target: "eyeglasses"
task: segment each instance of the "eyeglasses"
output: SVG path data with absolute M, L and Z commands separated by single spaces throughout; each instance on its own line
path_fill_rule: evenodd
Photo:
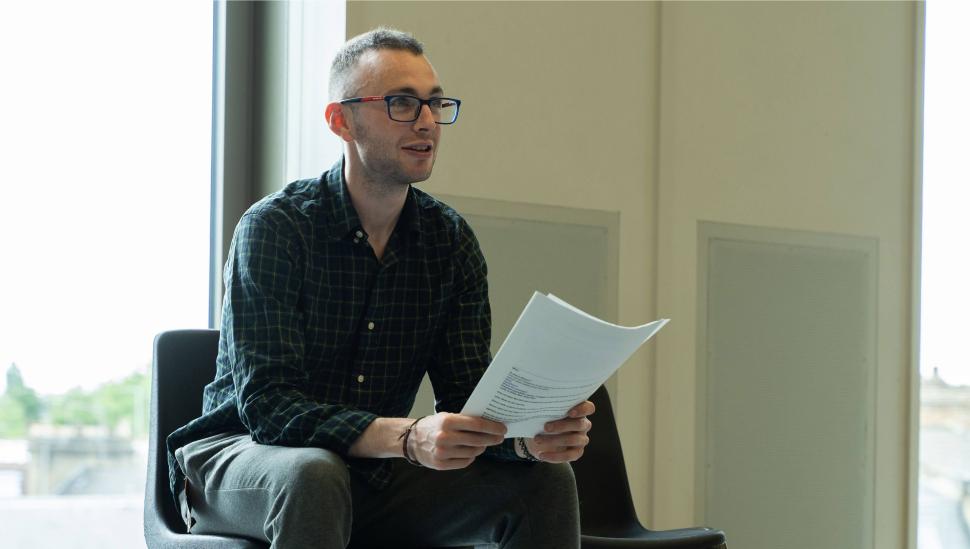
M 423 106 L 428 105 L 436 124 L 453 124 L 457 118 L 461 101 L 455 98 L 437 97 L 425 100 L 411 95 L 388 95 L 386 96 L 372 96 L 351 98 L 340 100 L 339 104 L 361 103 L 377 101 L 385 101 L 387 106 L 387 112 L 390 119 L 399 122 L 413 122 L 419 118 Z

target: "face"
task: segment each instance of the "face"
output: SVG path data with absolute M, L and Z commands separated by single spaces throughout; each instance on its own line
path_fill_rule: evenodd
M 342 106 L 350 135 L 348 161 L 357 163 L 362 175 L 377 185 L 404 185 L 425 180 L 430 177 L 436 156 L 442 127 L 435 123 L 428 107 L 423 105 L 419 118 L 412 122 L 393 121 L 388 117 L 386 103 L 381 101 Z M 395 94 L 410 94 L 424 99 L 442 95 L 443 91 L 433 68 L 425 57 L 399 50 L 373 50 L 365 53 L 360 60 L 355 72 L 356 96 L 381 96 Z

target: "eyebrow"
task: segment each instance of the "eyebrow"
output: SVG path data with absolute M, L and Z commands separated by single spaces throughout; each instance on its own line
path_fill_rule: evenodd
M 417 96 L 421 95 L 414 88 L 408 87 L 400 87 L 389 91 L 384 95 L 391 95 L 400 93 L 403 94 L 407 94 Z M 431 91 L 429 95 L 432 96 L 440 95 L 444 94 L 442 86 L 435 86 Z

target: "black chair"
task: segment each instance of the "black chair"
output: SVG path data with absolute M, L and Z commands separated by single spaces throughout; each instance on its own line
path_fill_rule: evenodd
M 639 549 L 727 549 L 725 534 L 721 531 L 703 527 L 659 531 L 652 531 L 643 527 L 637 518 L 631 495 L 622 451 L 610 398 L 605 386 L 601 386 L 590 399 L 596 406 L 590 440 L 582 458 L 572 463 L 577 483 L 580 505 L 582 549 L 634 548 Z
M 170 494 L 165 437 L 175 430 L 198 416 L 201 411 L 204 386 L 212 380 L 215 373 L 219 334 L 219 330 L 179 330 L 160 333 L 154 340 L 148 465 L 144 511 L 144 529 L 147 546 L 151 549 L 265 549 L 269 546 L 261 541 L 225 536 L 187 534 L 185 526 Z
M 145 495 L 144 528 L 147 545 L 153 549 L 266 549 L 267 545 L 259 541 L 223 536 L 189 535 L 170 495 L 165 440 L 168 434 L 200 414 L 203 389 L 214 377 L 219 335 L 218 330 L 181 330 L 161 333 L 154 340 L 148 470 Z M 674 549 L 719 549 L 725 547 L 723 532 L 701 528 L 655 532 L 644 529 L 636 519 L 613 413 L 605 388 L 601 387 L 591 398 L 598 408 L 594 418 L 594 434 L 583 458 L 573 464 L 579 491 L 584 549 L 615 548 Z
M 148 466 L 144 512 L 144 529 L 147 546 L 154 549 L 265 549 L 267 545 L 246 539 L 217 536 L 187 534 L 185 524 L 176 508 L 170 492 L 165 438 L 173 431 L 198 416 L 201 411 L 203 388 L 214 376 L 219 335 L 218 330 L 187 330 L 165 332 L 154 338 Z

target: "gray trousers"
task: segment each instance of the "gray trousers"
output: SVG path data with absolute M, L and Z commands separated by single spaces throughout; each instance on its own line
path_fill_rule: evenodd
M 439 471 L 413 466 L 395 458 L 390 487 L 377 491 L 349 472 L 341 456 L 321 448 L 296 448 L 256 444 L 248 435 L 218 435 L 190 443 L 175 453 L 188 481 L 184 513 L 192 515 L 191 533 L 232 535 L 268 542 L 272 549 L 304 548 L 345 549 L 353 538 L 354 547 L 447 546 L 465 545 L 494 546 L 508 549 L 579 548 L 579 516 L 575 480 L 568 464 L 500 462 L 480 458 L 462 470 Z

